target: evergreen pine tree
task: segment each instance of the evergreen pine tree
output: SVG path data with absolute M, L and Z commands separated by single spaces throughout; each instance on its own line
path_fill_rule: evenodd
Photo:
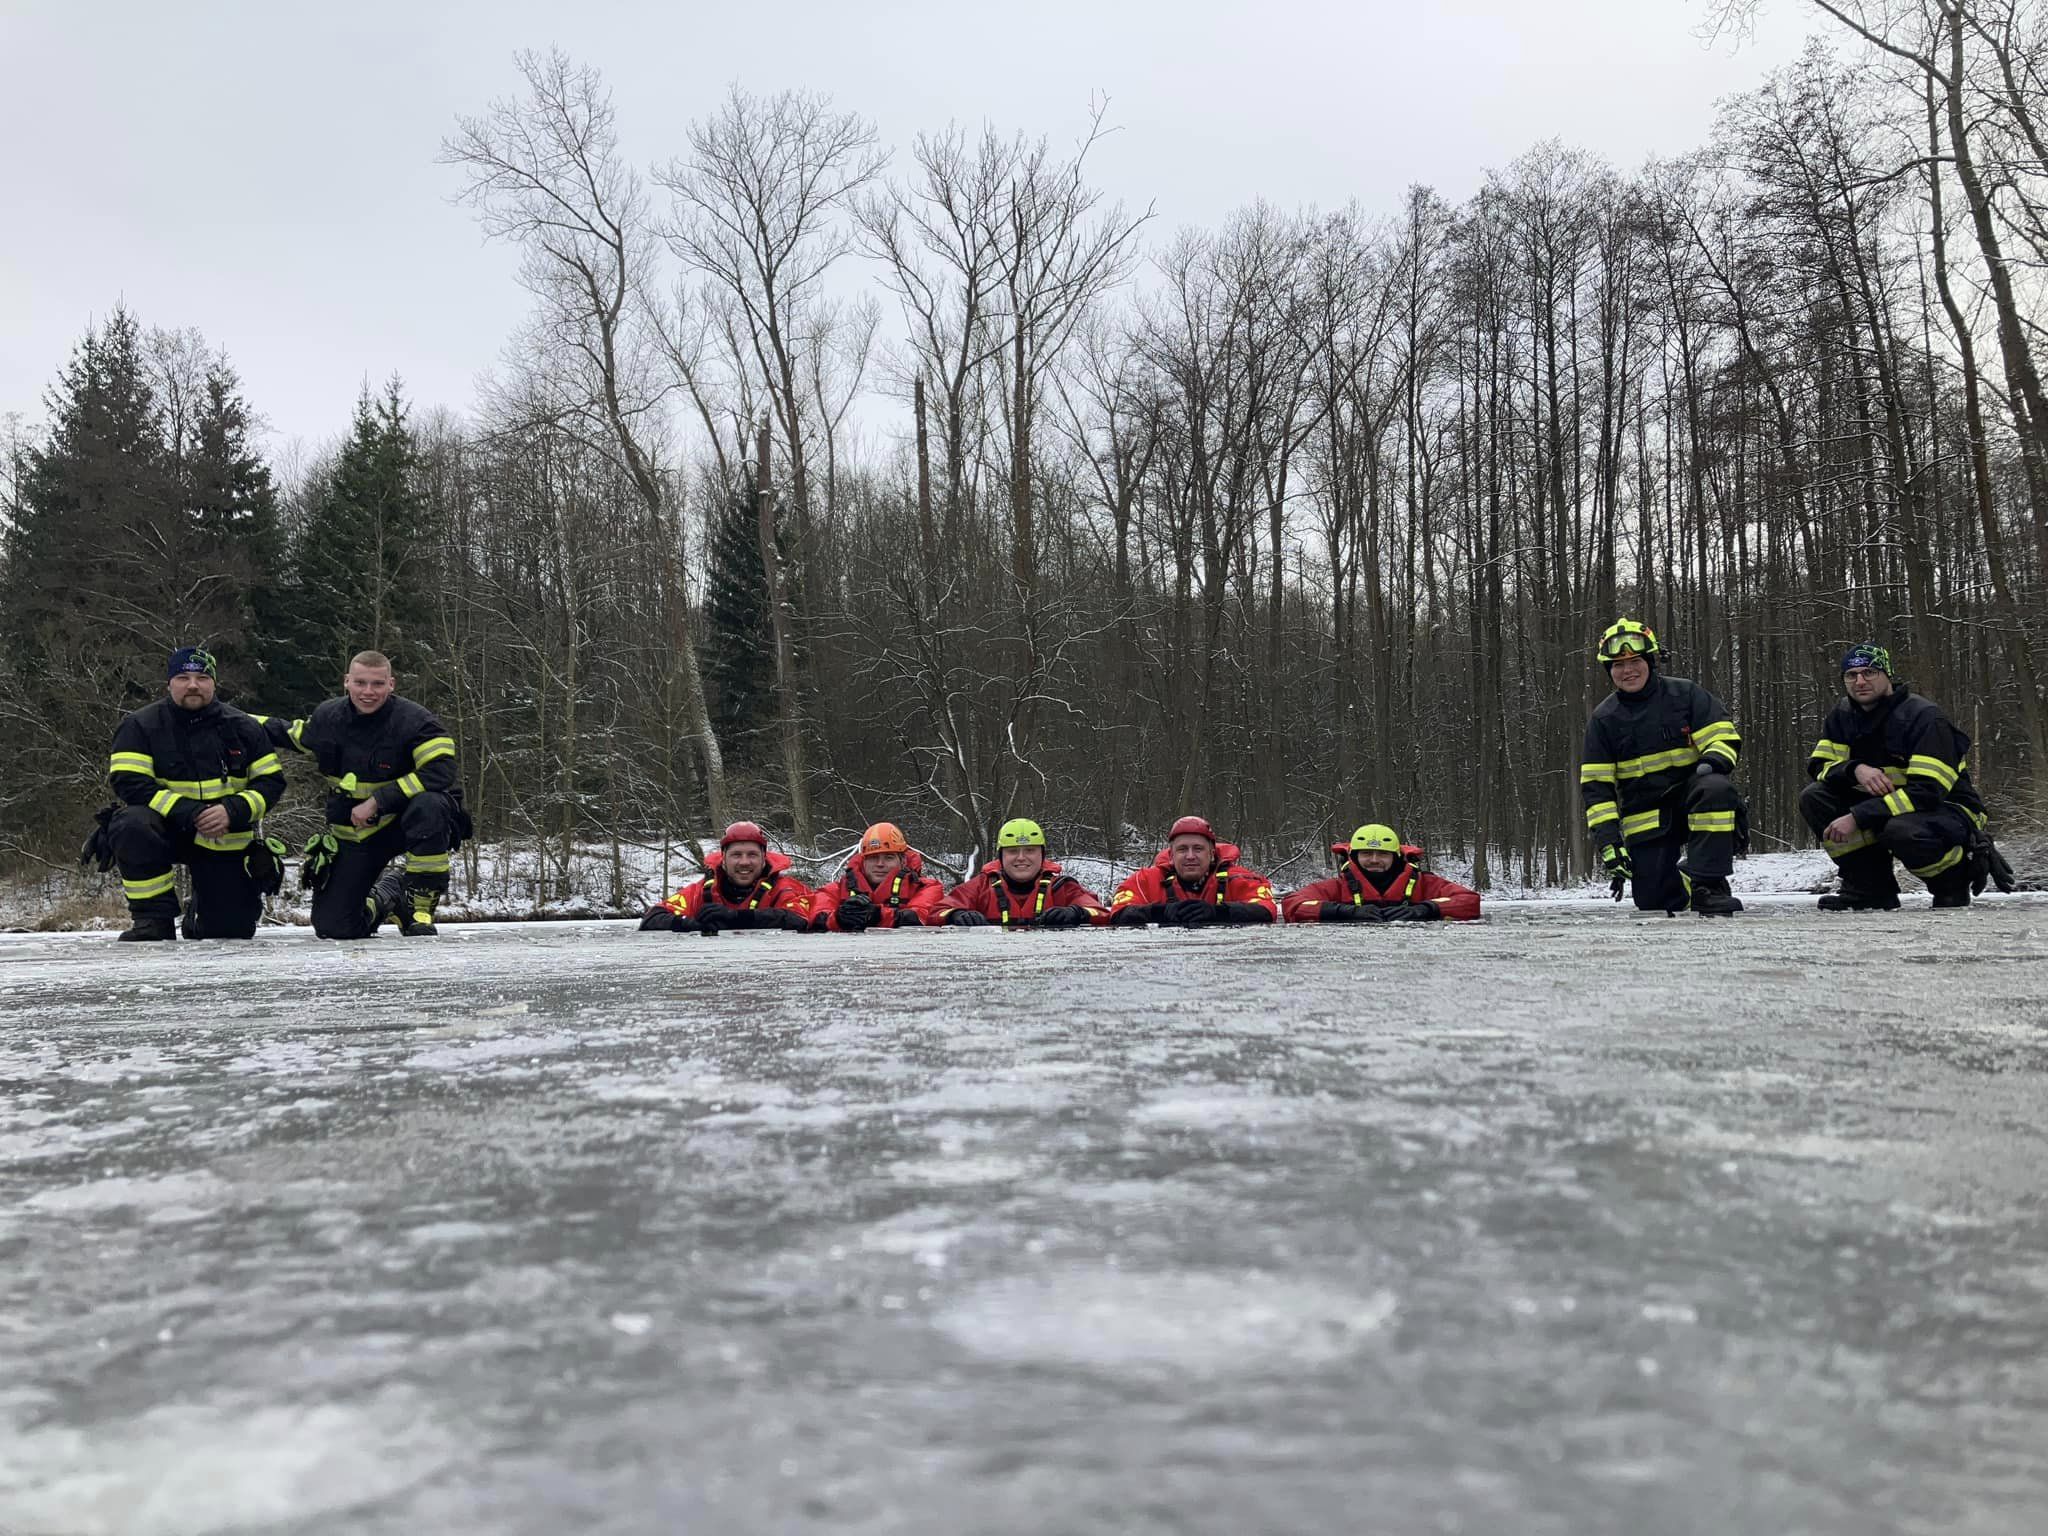
M 269 469 L 250 444 L 251 415 L 232 369 L 223 358 L 210 366 L 180 460 L 183 472 L 182 501 L 190 526 L 189 539 L 217 580 L 207 592 L 203 619 L 191 627 L 220 652 L 224 685 L 241 697 L 265 698 L 280 648 L 285 644 L 285 596 L 280 587 L 281 546 L 279 508 Z
M 361 394 L 350 432 L 323 484 L 298 542 L 291 593 L 291 654 L 282 660 L 280 681 L 300 703 L 332 693 L 350 655 L 365 648 L 385 651 L 401 672 L 416 672 L 430 657 L 437 545 L 417 479 L 418 454 L 398 380 L 393 379 L 380 399 Z
M 703 668 L 711 698 L 712 724 L 730 765 L 737 768 L 757 766 L 772 744 L 777 705 L 774 693 L 775 666 L 765 577 L 760 550 L 756 492 L 750 486 L 729 493 L 712 532 L 704 602 L 706 635 Z

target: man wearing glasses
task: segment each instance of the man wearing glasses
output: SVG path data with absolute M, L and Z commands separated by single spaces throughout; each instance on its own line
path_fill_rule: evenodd
M 1731 916 L 1743 909 L 1728 885 L 1745 805 L 1732 779 L 1742 738 L 1720 701 L 1693 680 L 1658 675 L 1660 648 L 1655 633 L 1641 622 L 1624 616 L 1603 632 L 1595 655 L 1608 671 L 1614 692 L 1592 712 L 1585 738 L 1579 779 L 1588 828 L 1597 845 L 1616 901 L 1630 888 L 1638 910 L 1674 912 L 1689 909 L 1704 916 Z

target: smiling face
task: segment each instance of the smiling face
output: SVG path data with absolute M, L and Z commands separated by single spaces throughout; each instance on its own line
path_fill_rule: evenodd
M 905 861 L 902 853 L 888 852 L 865 855 L 862 861 L 862 869 L 864 877 L 871 887 L 879 886 L 887 882 L 903 869 Z
M 1858 705 L 1869 705 L 1882 700 L 1893 692 L 1893 682 L 1888 674 L 1876 668 L 1853 668 L 1843 673 L 1843 681 L 1846 692 Z
M 1021 885 L 1035 880 L 1041 871 L 1045 860 L 1044 849 L 1034 846 L 1015 846 L 1001 850 L 1001 863 L 1004 874 L 1010 880 Z
M 748 841 L 735 841 L 723 850 L 722 867 L 734 885 L 748 888 L 758 881 L 766 865 L 766 851 L 761 845 Z
M 1651 668 L 1647 659 L 1640 655 L 1631 653 L 1623 656 L 1613 662 L 1610 668 L 1610 678 L 1617 690 L 1627 695 L 1641 691 L 1649 680 Z
M 1360 870 L 1372 873 L 1382 873 L 1392 868 L 1396 855 L 1390 851 L 1374 849 L 1360 851 L 1353 856 Z
M 167 691 L 173 703 L 181 709 L 195 711 L 203 708 L 215 700 L 216 680 L 205 672 L 181 672 L 168 679 Z
M 373 667 L 358 663 L 352 663 L 344 679 L 344 690 L 355 710 L 361 714 L 373 714 L 385 704 L 391 696 L 395 685 L 394 675 L 390 667 Z
M 1185 885 L 1204 881 L 1214 868 L 1216 861 L 1215 845 L 1206 838 L 1194 833 L 1186 833 L 1172 839 L 1168 849 L 1169 859 L 1175 873 Z

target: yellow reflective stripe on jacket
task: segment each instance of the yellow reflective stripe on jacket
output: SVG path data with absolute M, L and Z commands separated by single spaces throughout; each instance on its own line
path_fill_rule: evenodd
M 1956 785 L 1958 773 L 1941 760 L 1927 755 L 1914 754 L 1909 763 L 1907 769 L 1908 776 L 1918 775 L 1930 779 L 1945 791 L 1952 790 Z
M 1876 841 L 1875 837 L 1867 832 L 1859 831 L 1848 840 L 1839 843 L 1823 841 L 1823 847 L 1830 857 L 1838 860 L 1853 852 L 1872 846 Z
M 251 789 L 240 791 L 240 797 L 250 806 L 254 819 L 261 820 L 267 812 L 268 804 L 264 796 L 258 791 Z
M 154 777 L 154 760 L 150 754 L 128 751 L 112 752 L 109 769 L 110 775 L 125 772 Z
M 1912 812 L 1914 808 L 1910 795 L 1902 789 L 1895 789 L 1883 797 L 1883 804 L 1893 815 L 1904 815 Z
M 1849 749 L 1846 745 L 1825 737 L 1818 739 L 1810 754 L 1810 759 L 1821 761 L 1831 766 L 1847 762 L 1849 757 Z
M 231 776 L 223 778 L 200 780 L 178 780 L 158 778 L 157 782 L 164 789 L 191 798 L 206 800 L 226 799 L 245 790 L 250 780 L 246 776 Z
M 338 792 L 355 794 L 362 798 L 366 798 L 376 791 L 388 786 L 395 781 L 364 781 L 352 774 L 339 777 L 329 775 L 324 779 L 329 788 Z
M 1692 746 L 1700 753 L 1714 752 L 1725 757 L 1733 764 L 1739 757 L 1740 734 L 1731 721 L 1721 720 L 1700 728 L 1693 733 Z
M 423 793 L 425 787 L 422 781 L 416 773 L 407 773 L 399 777 L 395 782 L 403 794 L 410 798 Z
M 160 815 L 168 816 L 175 807 L 179 799 L 184 798 L 172 789 L 162 789 L 152 796 L 148 803 L 148 807 Z
M 1661 812 L 1654 809 L 1624 817 L 1622 824 L 1622 832 L 1625 839 L 1658 831 L 1661 826 Z
M 266 754 L 251 765 L 247 773 L 247 778 L 251 780 L 274 774 L 282 774 L 284 770 L 281 760 L 275 752 Z
M 241 851 L 249 846 L 254 837 L 253 829 L 239 832 L 229 832 L 217 837 L 196 836 L 194 841 L 198 847 L 214 851 L 227 852 Z
M 1694 748 L 1687 746 L 1624 761 L 1616 764 L 1619 779 L 1639 778 L 1669 768 L 1689 766 L 1698 762 L 1700 753 Z
M 454 739 L 448 735 L 427 739 L 413 749 L 413 762 L 416 769 L 440 758 L 454 756 L 456 751 Z
M 1617 803 L 1611 800 L 1603 800 L 1586 807 L 1586 819 L 1589 830 L 1596 829 L 1603 823 L 1620 820 L 1620 813 Z
M 1610 762 L 1589 762 L 1582 764 L 1579 773 L 1580 784 L 1595 783 L 1605 783 L 1612 784 L 1617 781 L 1617 764 Z

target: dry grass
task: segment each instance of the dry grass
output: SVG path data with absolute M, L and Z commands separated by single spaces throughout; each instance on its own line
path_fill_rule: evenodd
M 55 897 L 31 922 L 30 929 L 37 932 L 56 932 L 128 926 L 127 905 L 120 889 L 80 887 Z

